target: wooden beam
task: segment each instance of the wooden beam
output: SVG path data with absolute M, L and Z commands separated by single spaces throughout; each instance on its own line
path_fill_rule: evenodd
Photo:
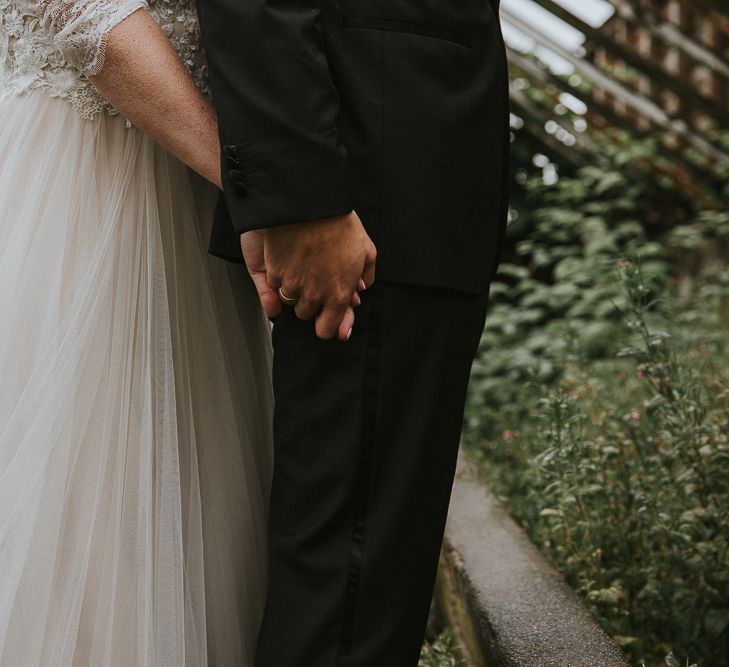
M 576 90 L 565 81 L 561 79 L 545 68 L 541 67 L 529 57 L 507 46 L 508 57 L 511 65 L 517 68 L 528 78 L 535 80 L 544 85 L 550 85 L 561 91 L 570 93 L 584 100 L 586 104 L 588 118 L 597 114 L 617 127 L 626 125 L 626 119 L 617 115 L 610 105 L 599 102 L 591 92 L 586 94 L 582 91 Z M 634 128 L 630 129 L 638 136 L 644 136 L 646 133 Z
M 575 143 L 571 146 L 566 144 L 556 137 L 554 138 L 561 143 L 567 148 L 574 148 L 581 151 L 593 153 L 598 150 L 598 146 L 589 134 L 585 133 L 579 133 L 561 117 L 555 114 L 553 108 L 548 108 L 545 104 L 535 100 L 523 91 L 513 87 L 510 90 L 510 98 L 519 102 L 522 107 L 528 106 L 540 120 L 544 133 L 549 134 L 546 130 L 546 123 L 551 121 L 563 130 L 571 135 L 575 137 Z M 556 99 L 552 99 L 555 105 L 560 102 Z
M 595 28 L 584 22 L 552 0 L 532 0 L 537 4 L 584 34 L 589 41 L 605 49 L 642 74 L 656 81 L 690 101 L 698 108 L 718 121 L 720 125 L 729 125 L 729 109 L 721 106 L 709 99 L 699 94 L 694 87 L 675 77 L 631 49 L 624 46 L 607 35 L 605 31 Z
M 575 166 L 585 166 L 595 161 L 589 159 L 586 151 L 582 151 L 576 147 L 568 147 L 554 137 L 546 133 L 544 129 L 544 119 L 541 113 L 534 104 L 524 93 L 511 87 L 510 92 L 510 98 L 513 111 L 523 120 L 525 130 L 548 150 L 566 159 Z
M 616 96 L 626 104 L 667 132 L 671 133 L 705 156 L 725 166 L 729 166 L 729 155 L 689 127 L 685 121 L 673 118 L 652 101 L 638 95 L 594 65 L 572 53 L 514 15 L 502 7 L 501 14 L 507 21 L 536 42 L 569 62 L 573 67 L 590 81 Z
M 689 0 L 694 6 L 699 5 L 705 9 L 712 10 L 726 19 L 729 20 L 729 6 L 725 0 Z
M 708 207 L 717 208 L 716 197 L 709 185 L 715 174 L 711 172 L 708 173 L 686 159 L 677 151 L 668 149 L 661 141 L 656 146 L 657 154 L 668 166 L 664 168 L 655 163 L 651 164 L 653 171 L 667 176 L 679 184 L 688 195 L 704 203 Z M 507 46 L 510 66 L 516 73 L 542 85 L 569 92 L 571 88 L 567 82 L 560 79 L 546 69 L 541 67 L 529 57 Z M 577 91 L 586 101 L 588 109 L 587 114 L 588 119 L 594 109 L 615 127 L 624 127 L 627 120 L 616 115 L 610 107 L 599 102 L 590 95 L 584 95 L 581 91 Z M 647 181 L 646 171 L 628 168 L 634 179 Z M 630 127 L 631 132 L 639 138 L 644 134 Z M 592 156 L 598 155 L 594 146 L 590 146 Z M 537 107 L 533 103 L 531 111 Z M 585 135 L 579 135 L 582 140 Z M 534 126 L 530 130 L 535 131 Z
M 629 0 L 610 0 L 618 15 L 625 20 L 647 29 L 653 35 L 659 38 L 665 43 L 678 49 L 698 63 L 703 64 L 711 70 L 729 80 L 729 66 L 722 57 L 682 32 L 675 26 L 665 20 L 648 7 Z

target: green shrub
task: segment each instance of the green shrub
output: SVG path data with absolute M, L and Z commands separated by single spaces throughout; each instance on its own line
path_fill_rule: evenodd
M 522 185 L 531 202 L 524 205 L 510 226 L 513 248 L 500 267 L 498 279 L 492 284 L 488 317 L 482 343 L 482 352 L 474 366 L 468 412 L 472 428 L 491 438 L 498 433 L 490 427 L 498 425 L 505 409 L 518 421 L 529 404 L 520 400 L 523 384 L 529 378 L 544 383 L 554 382 L 561 374 L 560 366 L 566 344 L 565 335 L 588 357 L 599 358 L 613 355 L 620 322 L 614 306 L 623 296 L 612 275 L 617 256 L 640 253 L 643 264 L 656 284 L 667 279 L 670 268 L 665 245 L 651 239 L 641 221 L 651 195 L 646 185 L 610 168 L 586 167 L 570 178 L 564 178 L 549 187 L 536 175 Z
M 726 170 L 696 180 L 676 171 L 653 137 L 637 140 L 624 131 L 590 132 L 598 147 L 585 168 L 539 152 L 552 150 L 516 123 L 514 127 L 512 208 L 503 263 L 492 289 L 486 328 L 474 367 L 466 412 L 464 438 L 491 487 L 573 585 L 608 632 L 622 643 L 634 663 L 684 665 L 688 657 L 703 667 L 729 665 L 727 562 L 727 393 L 729 366 L 729 213 L 724 206 L 729 190 Z M 729 131 L 717 134 L 716 144 L 729 145 Z M 639 259 L 640 269 L 620 261 L 625 257 Z
M 609 634 L 616 638 L 636 664 L 656 665 L 688 658 L 702 666 L 726 665 L 729 649 L 729 335 L 724 318 L 729 295 L 729 271 L 716 271 L 686 305 L 679 304 L 661 261 L 641 266 L 609 259 L 611 251 L 597 250 L 593 267 L 582 265 L 579 251 L 572 255 L 581 266 L 571 279 L 594 293 L 592 315 L 584 314 L 586 299 L 582 294 L 559 305 L 556 285 L 548 286 L 543 300 L 566 313 L 527 334 L 517 332 L 525 346 L 516 343 L 494 350 L 493 328 L 487 331 L 469 402 L 466 438 L 491 487 L 503 498 L 543 551 L 562 572 Z M 483 375 L 494 363 L 491 354 L 508 354 L 507 371 L 489 379 Z M 487 401 L 503 391 L 511 402 L 487 408 Z M 601 233 L 600 246 L 609 245 L 614 234 Z M 530 278 L 520 273 L 520 285 Z
M 446 630 L 435 637 L 427 639 L 423 647 L 419 663 L 419 667 L 466 667 L 464 660 L 462 658 L 452 631 Z

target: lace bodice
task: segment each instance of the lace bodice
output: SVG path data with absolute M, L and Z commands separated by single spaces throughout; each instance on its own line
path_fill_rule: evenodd
M 139 8 L 144 8 L 154 17 L 177 51 L 186 67 L 202 90 L 207 93 L 207 76 L 194 0 L 0 0 L 0 99 L 39 87 L 45 88 L 50 95 L 67 99 L 84 118 L 90 119 L 103 110 L 116 113 L 100 95 L 85 76 L 101 72 L 104 61 L 106 38 L 110 29 Z

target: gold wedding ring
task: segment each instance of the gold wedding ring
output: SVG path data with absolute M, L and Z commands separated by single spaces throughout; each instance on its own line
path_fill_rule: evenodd
M 285 305 L 292 305 L 296 304 L 297 300 L 296 298 L 292 298 L 286 295 L 281 287 L 278 289 L 278 293 L 281 300 Z

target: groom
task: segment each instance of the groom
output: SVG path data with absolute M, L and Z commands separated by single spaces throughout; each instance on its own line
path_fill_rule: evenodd
M 502 243 L 507 207 L 508 113 L 506 62 L 498 20 L 498 0 L 199 0 L 198 4 L 220 129 L 224 194 L 219 203 L 211 251 L 240 262 L 239 234 L 243 236 L 246 259 L 274 327 L 275 463 L 270 515 L 269 595 L 255 660 L 258 667 L 408 667 L 418 664 L 452 484 L 469 371 L 484 323 L 488 291 Z M 350 335 L 351 311 L 360 278 L 366 284 Z

